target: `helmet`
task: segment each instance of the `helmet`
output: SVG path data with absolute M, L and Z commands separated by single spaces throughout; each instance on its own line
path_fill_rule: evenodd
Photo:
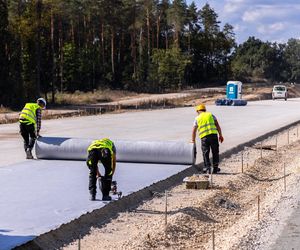
M 43 104 L 44 106 L 45 107 L 46 107 L 46 103 L 47 104 L 45 99 L 43 98 L 38 98 L 37 101 L 38 104 Z
M 201 105 L 196 106 L 196 111 L 206 111 L 206 106 L 203 104 L 199 104 Z

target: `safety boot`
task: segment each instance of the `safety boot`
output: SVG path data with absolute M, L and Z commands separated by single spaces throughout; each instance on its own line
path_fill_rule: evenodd
M 96 194 L 90 194 L 90 199 L 91 201 L 95 201 L 96 199 Z
M 107 195 L 109 196 L 103 196 L 102 201 L 111 201 L 112 200 L 111 196 Z
M 218 174 L 216 173 L 220 172 L 221 169 L 218 167 L 214 167 L 213 170 L 213 174 Z
M 206 174 L 210 174 L 211 172 L 211 167 L 204 167 L 203 169 L 203 173 Z
M 33 156 L 30 148 L 27 148 L 26 151 L 26 159 L 33 159 Z

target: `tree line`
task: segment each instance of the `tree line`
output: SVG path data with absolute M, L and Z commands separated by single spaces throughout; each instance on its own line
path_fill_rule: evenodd
M 51 102 L 55 102 L 56 92 L 91 91 L 104 87 L 142 92 L 152 92 L 159 93 L 167 91 L 174 91 L 188 87 L 202 87 L 210 83 L 225 83 L 228 79 L 247 80 L 257 78 L 271 79 L 273 81 L 297 81 L 300 73 L 298 58 L 300 52 L 298 40 L 292 39 L 286 44 L 263 42 L 251 36 L 245 43 L 237 46 L 233 26 L 227 23 L 222 26 L 217 14 L 208 3 L 198 10 L 194 2 L 189 5 L 183 0 L 31 0 L 0 0 L 0 104 L 17 107 L 27 100 L 43 95 Z

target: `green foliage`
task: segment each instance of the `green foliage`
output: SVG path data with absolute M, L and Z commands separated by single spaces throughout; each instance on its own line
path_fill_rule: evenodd
M 57 0 L 8 0 L 0 2 L 0 104 L 11 105 L 20 105 L 23 100 L 27 101 L 43 94 L 47 99 L 50 93 L 53 103 L 57 91 L 88 91 L 104 87 L 152 92 L 174 91 L 187 86 L 204 86 L 210 82 L 224 83 L 228 78 L 247 79 L 261 78 L 276 81 L 300 81 L 299 49 L 299 40 L 292 39 L 286 44 L 263 42 L 252 37 L 236 48 L 234 29 L 229 23 L 222 26 L 217 14 L 207 2 L 199 11 L 193 2 L 188 6 L 184 0 L 67 0 L 63 1 Z
M 151 59 L 152 70 L 150 75 L 150 79 L 155 83 L 158 84 L 156 88 L 164 90 L 173 89 L 181 89 L 184 79 L 185 70 L 187 66 L 191 63 L 189 56 L 185 55 L 177 48 L 171 48 L 173 49 L 163 50 L 157 49 L 153 51 L 152 60 Z

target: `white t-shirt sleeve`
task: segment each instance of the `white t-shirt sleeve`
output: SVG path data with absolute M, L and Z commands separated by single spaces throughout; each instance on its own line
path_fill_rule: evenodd
M 194 127 L 198 127 L 197 119 L 195 117 L 194 123 Z

